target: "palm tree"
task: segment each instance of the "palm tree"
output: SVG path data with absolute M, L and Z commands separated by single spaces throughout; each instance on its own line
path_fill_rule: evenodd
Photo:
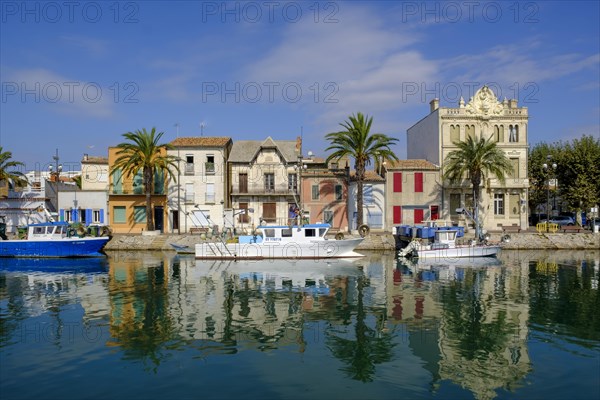
M 505 174 L 512 173 L 512 167 L 510 162 L 503 151 L 499 149 L 491 137 L 487 140 L 482 137 L 477 141 L 472 137 L 468 136 L 466 141 L 462 142 L 452 142 L 458 149 L 451 151 L 446 157 L 444 161 L 444 177 L 451 181 L 461 181 L 466 172 L 472 185 L 474 208 L 474 213 L 473 218 L 475 222 L 476 237 L 481 240 L 481 234 L 479 220 L 480 185 L 482 181 L 487 175 L 492 174 L 503 184 L 505 180 Z
M 152 210 L 151 196 L 154 192 L 154 179 L 155 175 L 162 176 L 166 174 L 176 181 L 176 176 L 173 171 L 179 171 L 177 163 L 178 157 L 167 155 L 162 151 L 172 149 L 171 144 L 158 144 L 164 132 L 157 133 L 155 128 L 148 132 L 144 129 L 122 134 L 128 141 L 116 146 L 121 149 L 115 154 L 118 156 L 111 168 L 111 176 L 118 170 L 122 170 L 125 176 L 134 177 L 141 169 L 143 177 L 144 192 L 146 197 L 146 211 L 147 231 L 154 231 L 154 222 Z
M 398 161 L 397 157 L 390 148 L 398 139 L 390 137 L 384 134 L 370 132 L 373 118 L 366 116 L 359 112 L 355 115 L 350 116 L 348 120 L 340 124 L 346 130 L 330 133 L 325 136 L 331 144 L 326 151 L 334 150 L 327 158 L 326 163 L 334 159 L 338 160 L 345 156 L 349 156 L 355 159 L 355 165 L 357 188 L 357 225 L 360 227 L 363 223 L 363 185 L 366 167 L 371 164 L 371 161 L 382 162 L 383 160 L 392 161 Z
M 6 181 L 16 187 L 22 187 L 26 185 L 28 181 L 26 177 L 22 172 L 13 170 L 8 170 L 9 168 L 24 167 L 25 165 L 24 163 L 17 161 L 11 161 L 12 156 L 12 152 L 8 151 L 3 151 L 3 147 L 0 146 L 0 182 Z

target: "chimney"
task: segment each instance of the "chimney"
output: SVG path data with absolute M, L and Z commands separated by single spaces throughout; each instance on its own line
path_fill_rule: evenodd
M 88 154 L 84 153 L 83 161 L 84 159 L 84 161 L 88 161 Z
M 439 99 L 435 98 L 430 102 L 430 111 L 431 113 L 438 109 L 439 107 Z
M 297 136 L 296 142 L 295 149 L 297 155 L 301 155 L 302 151 L 302 138 L 301 136 Z
M 509 108 L 513 109 L 514 107 L 514 109 L 518 108 L 517 105 L 518 101 L 516 99 L 513 99 L 509 100 Z

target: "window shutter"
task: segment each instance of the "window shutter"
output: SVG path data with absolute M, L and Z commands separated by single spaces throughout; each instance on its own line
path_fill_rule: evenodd
M 423 209 L 415 209 L 414 212 L 414 223 L 417 224 L 422 223 L 424 214 Z
M 419 192 L 423 192 L 423 173 L 421 172 L 415 172 L 414 176 L 415 184 L 415 193 Z
M 393 222 L 394 224 L 398 224 L 402 223 L 402 213 L 401 206 L 393 206 Z
M 402 192 L 402 174 L 403 173 L 397 172 L 393 174 L 393 192 Z

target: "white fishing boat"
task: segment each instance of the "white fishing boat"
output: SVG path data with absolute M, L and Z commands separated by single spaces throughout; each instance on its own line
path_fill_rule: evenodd
M 252 235 L 239 236 L 233 239 L 234 242 L 210 242 L 195 244 L 195 258 L 200 259 L 317 259 L 362 257 L 363 255 L 353 250 L 362 242 L 363 238 L 358 238 L 334 240 L 325 237 L 332 225 L 326 224 L 305 224 L 307 225 L 281 226 L 259 226 Z
M 492 245 L 485 243 L 472 243 L 465 245 L 460 245 L 456 244 L 456 238 L 459 230 L 449 229 L 439 229 L 434 232 L 434 239 L 432 243 L 425 243 L 415 240 L 411 241 L 406 247 L 399 251 L 398 256 L 408 258 L 413 257 L 417 257 L 421 259 L 447 260 L 462 258 L 495 257 L 501 249 L 501 245 Z

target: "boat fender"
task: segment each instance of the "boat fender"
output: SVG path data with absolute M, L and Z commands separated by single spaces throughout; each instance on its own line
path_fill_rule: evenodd
M 338 240 L 343 240 L 344 238 L 344 234 L 342 232 L 338 232 L 335 236 L 335 239 Z
M 67 236 L 70 237 L 72 237 L 76 235 L 76 230 L 73 228 L 68 228 L 67 232 Z
M 503 235 L 501 239 L 502 243 L 509 243 L 511 239 L 510 235 L 506 234 L 507 235 Z
M 363 223 L 360 227 L 359 225 L 358 231 L 361 237 L 363 237 L 363 238 L 368 235 L 370 231 L 370 227 L 368 225 L 364 224 Z
M 84 227 L 80 226 L 77 230 L 78 237 L 79 235 L 80 237 L 85 235 L 86 231 Z
M 110 234 L 110 230 L 109 227 L 105 226 L 101 227 L 100 236 L 108 236 Z

